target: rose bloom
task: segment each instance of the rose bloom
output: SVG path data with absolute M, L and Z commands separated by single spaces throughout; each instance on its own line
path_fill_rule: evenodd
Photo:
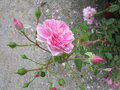
M 87 7 L 83 9 L 84 22 L 85 21 L 87 21 L 87 24 L 91 25 L 93 23 L 94 19 L 94 14 L 96 13 L 96 9 L 95 8 Z
M 94 64 L 98 64 L 104 61 L 104 59 L 98 56 L 93 56 L 91 62 Z
M 69 26 L 67 26 L 65 22 L 58 20 L 50 19 L 52 20 L 48 20 L 44 21 L 44 22 L 43 24 L 39 24 L 37 27 L 37 40 L 43 42 L 47 42 L 47 46 L 49 51 L 51 52 L 53 56 L 55 56 L 59 54 L 64 52 L 66 53 L 70 53 L 72 51 L 73 47 L 72 40 L 73 42 L 74 38 L 73 34 L 70 29 Z
M 15 28 L 21 30 L 19 29 L 23 29 L 23 25 L 22 22 L 15 18 L 14 17 L 13 22 L 15 26 Z

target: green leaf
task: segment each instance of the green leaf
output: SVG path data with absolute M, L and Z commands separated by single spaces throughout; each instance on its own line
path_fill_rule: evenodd
M 61 86 L 64 86 L 65 84 L 65 82 L 63 78 L 61 78 L 58 80 L 58 84 Z
M 119 5 L 115 4 L 111 5 L 109 8 L 109 12 L 114 12 L 118 10 L 119 10 Z
M 80 33 L 80 29 L 76 28 L 72 28 L 72 30 L 71 28 L 72 32 L 76 34 L 76 33 Z
M 106 21 L 107 26 L 108 25 L 113 24 L 115 21 L 116 20 L 112 18 Z
M 80 51 L 79 49 L 81 55 L 82 55 L 86 52 L 85 51 L 83 47 L 80 47 Z
M 78 25 L 81 30 L 84 31 L 88 30 L 90 28 L 89 25 L 88 26 L 86 21 L 83 22 L 80 22 Z
M 112 54 L 110 53 L 106 53 L 104 54 L 108 57 L 107 58 L 111 60 L 112 58 Z
M 25 82 L 22 88 L 27 88 L 30 84 L 30 82 L 26 82 L 26 84 Z
M 17 70 L 19 71 L 15 74 L 24 75 L 29 71 L 27 69 L 23 68 Z
M 76 59 L 77 57 L 74 59 L 75 66 L 76 64 L 76 68 L 80 73 L 81 71 L 82 65 L 82 61 L 80 59 Z
M 115 58 L 114 59 L 115 61 L 119 59 L 119 56 L 117 55 L 113 57 Z
M 96 75 L 100 72 L 99 71 L 98 69 L 94 69 L 94 75 Z
M 54 56 L 55 63 L 56 62 L 57 62 L 61 64 L 64 62 L 60 56 Z
M 31 28 L 31 25 L 24 25 L 24 28 L 28 29 Z
M 120 35 L 115 35 L 116 43 L 120 45 Z
M 80 42 L 90 41 L 89 40 L 89 33 L 84 32 L 86 33 L 82 32 L 80 34 Z
M 93 55 L 93 53 L 91 52 L 87 52 L 84 54 L 90 57 L 94 56 Z

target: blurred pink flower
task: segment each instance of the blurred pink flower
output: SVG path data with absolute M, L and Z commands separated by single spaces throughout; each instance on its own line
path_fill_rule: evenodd
M 22 22 L 15 18 L 14 17 L 13 22 L 14 24 L 16 29 L 23 29 L 23 26 Z
M 112 78 L 108 77 L 106 78 L 104 78 L 104 80 L 107 84 L 112 85 L 113 81 L 112 83 Z
M 58 90 L 58 88 L 54 87 L 52 87 L 52 90 Z
M 120 86 L 120 82 L 118 83 L 113 82 L 111 77 L 108 77 L 103 79 L 107 84 L 114 86 L 114 88 L 119 88 Z
M 37 27 L 37 40 L 43 42 L 47 42 L 47 46 L 49 51 L 51 52 L 53 56 L 55 56 L 59 54 L 64 52 L 66 53 L 70 53 L 72 51 L 73 47 L 72 40 L 73 42 L 74 38 L 73 34 L 70 29 L 63 21 L 51 19 L 52 20 L 48 20 L 44 21 L 44 22 L 43 24 L 39 24 Z
M 93 56 L 91 62 L 94 64 L 98 64 L 104 61 L 104 59 L 98 56 Z
M 109 71 L 108 72 L 112 70 L 112 68 L 106 68 L 105 71 Z
M 84 22 L 85 21 L 87 21 L 87 24 L 91 25 L 93 23 L 94 19 L 94 14 L 96 13 L 96 9 L 95 8 L 87 7 L 83 9 Z
M 120 86 L 120 82 L 118 83 L 114 83 L 113 81 L 112 86 L 113 84 L 114 88 L 119 88 Z

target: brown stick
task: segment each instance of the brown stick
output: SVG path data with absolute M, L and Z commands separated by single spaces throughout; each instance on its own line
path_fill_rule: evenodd
M 81 44 L 85 46 L 94 44 L 98 42 L 102 42 L 102 43 L 106 42 L 106 40 L 102 40 L 98 39 L 97 40 L 85 42 L 81 42 L 83 43 Z

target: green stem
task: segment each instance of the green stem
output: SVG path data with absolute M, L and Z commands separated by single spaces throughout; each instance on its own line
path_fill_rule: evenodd
M 30 83 L 34 81 L 35 80 L 35 76 L 30 82 Z
M 33 71 L 42 70 L 46 68 L 38 68 L 36 69 L 31 69 L 27 71 Z
M 58 79 L 59 79 L 59 77 L 49 69 L 47 69 L 49 72 L 50 73 Z
M 30 44 L 28 45 L 16 45 L 22 47 L 28 46 L 31 46 L 35 44 Z
M 30 39 L 25 33 L 24 31 L 22 32 L 25 37 L 31 42 L 43 50 L 50 53 L 51 52 L 43 48 L 38 44 Z
M 74 72 L 73 70 L 67 61 L 66 64 L 67 64 L 69 69 L 70 69 L 73 74 Z
M 37 38 L 37 31 L 35 31 L 35 38 Z M 39 19 L 37 19 L 37 21 L 36 25 L 38 25 L 39 21 Z M 37 41 L 36 39 L 36 43 L 37 45 Z
M 46 70 L 46 76 L 49 84 L 51 84 L 52 83 L 49 78 L 48 73 Z
M 28 60 L 29 60 L 35 63 L 41 65 L 45 65 L 41 63 L 28 58 Z

